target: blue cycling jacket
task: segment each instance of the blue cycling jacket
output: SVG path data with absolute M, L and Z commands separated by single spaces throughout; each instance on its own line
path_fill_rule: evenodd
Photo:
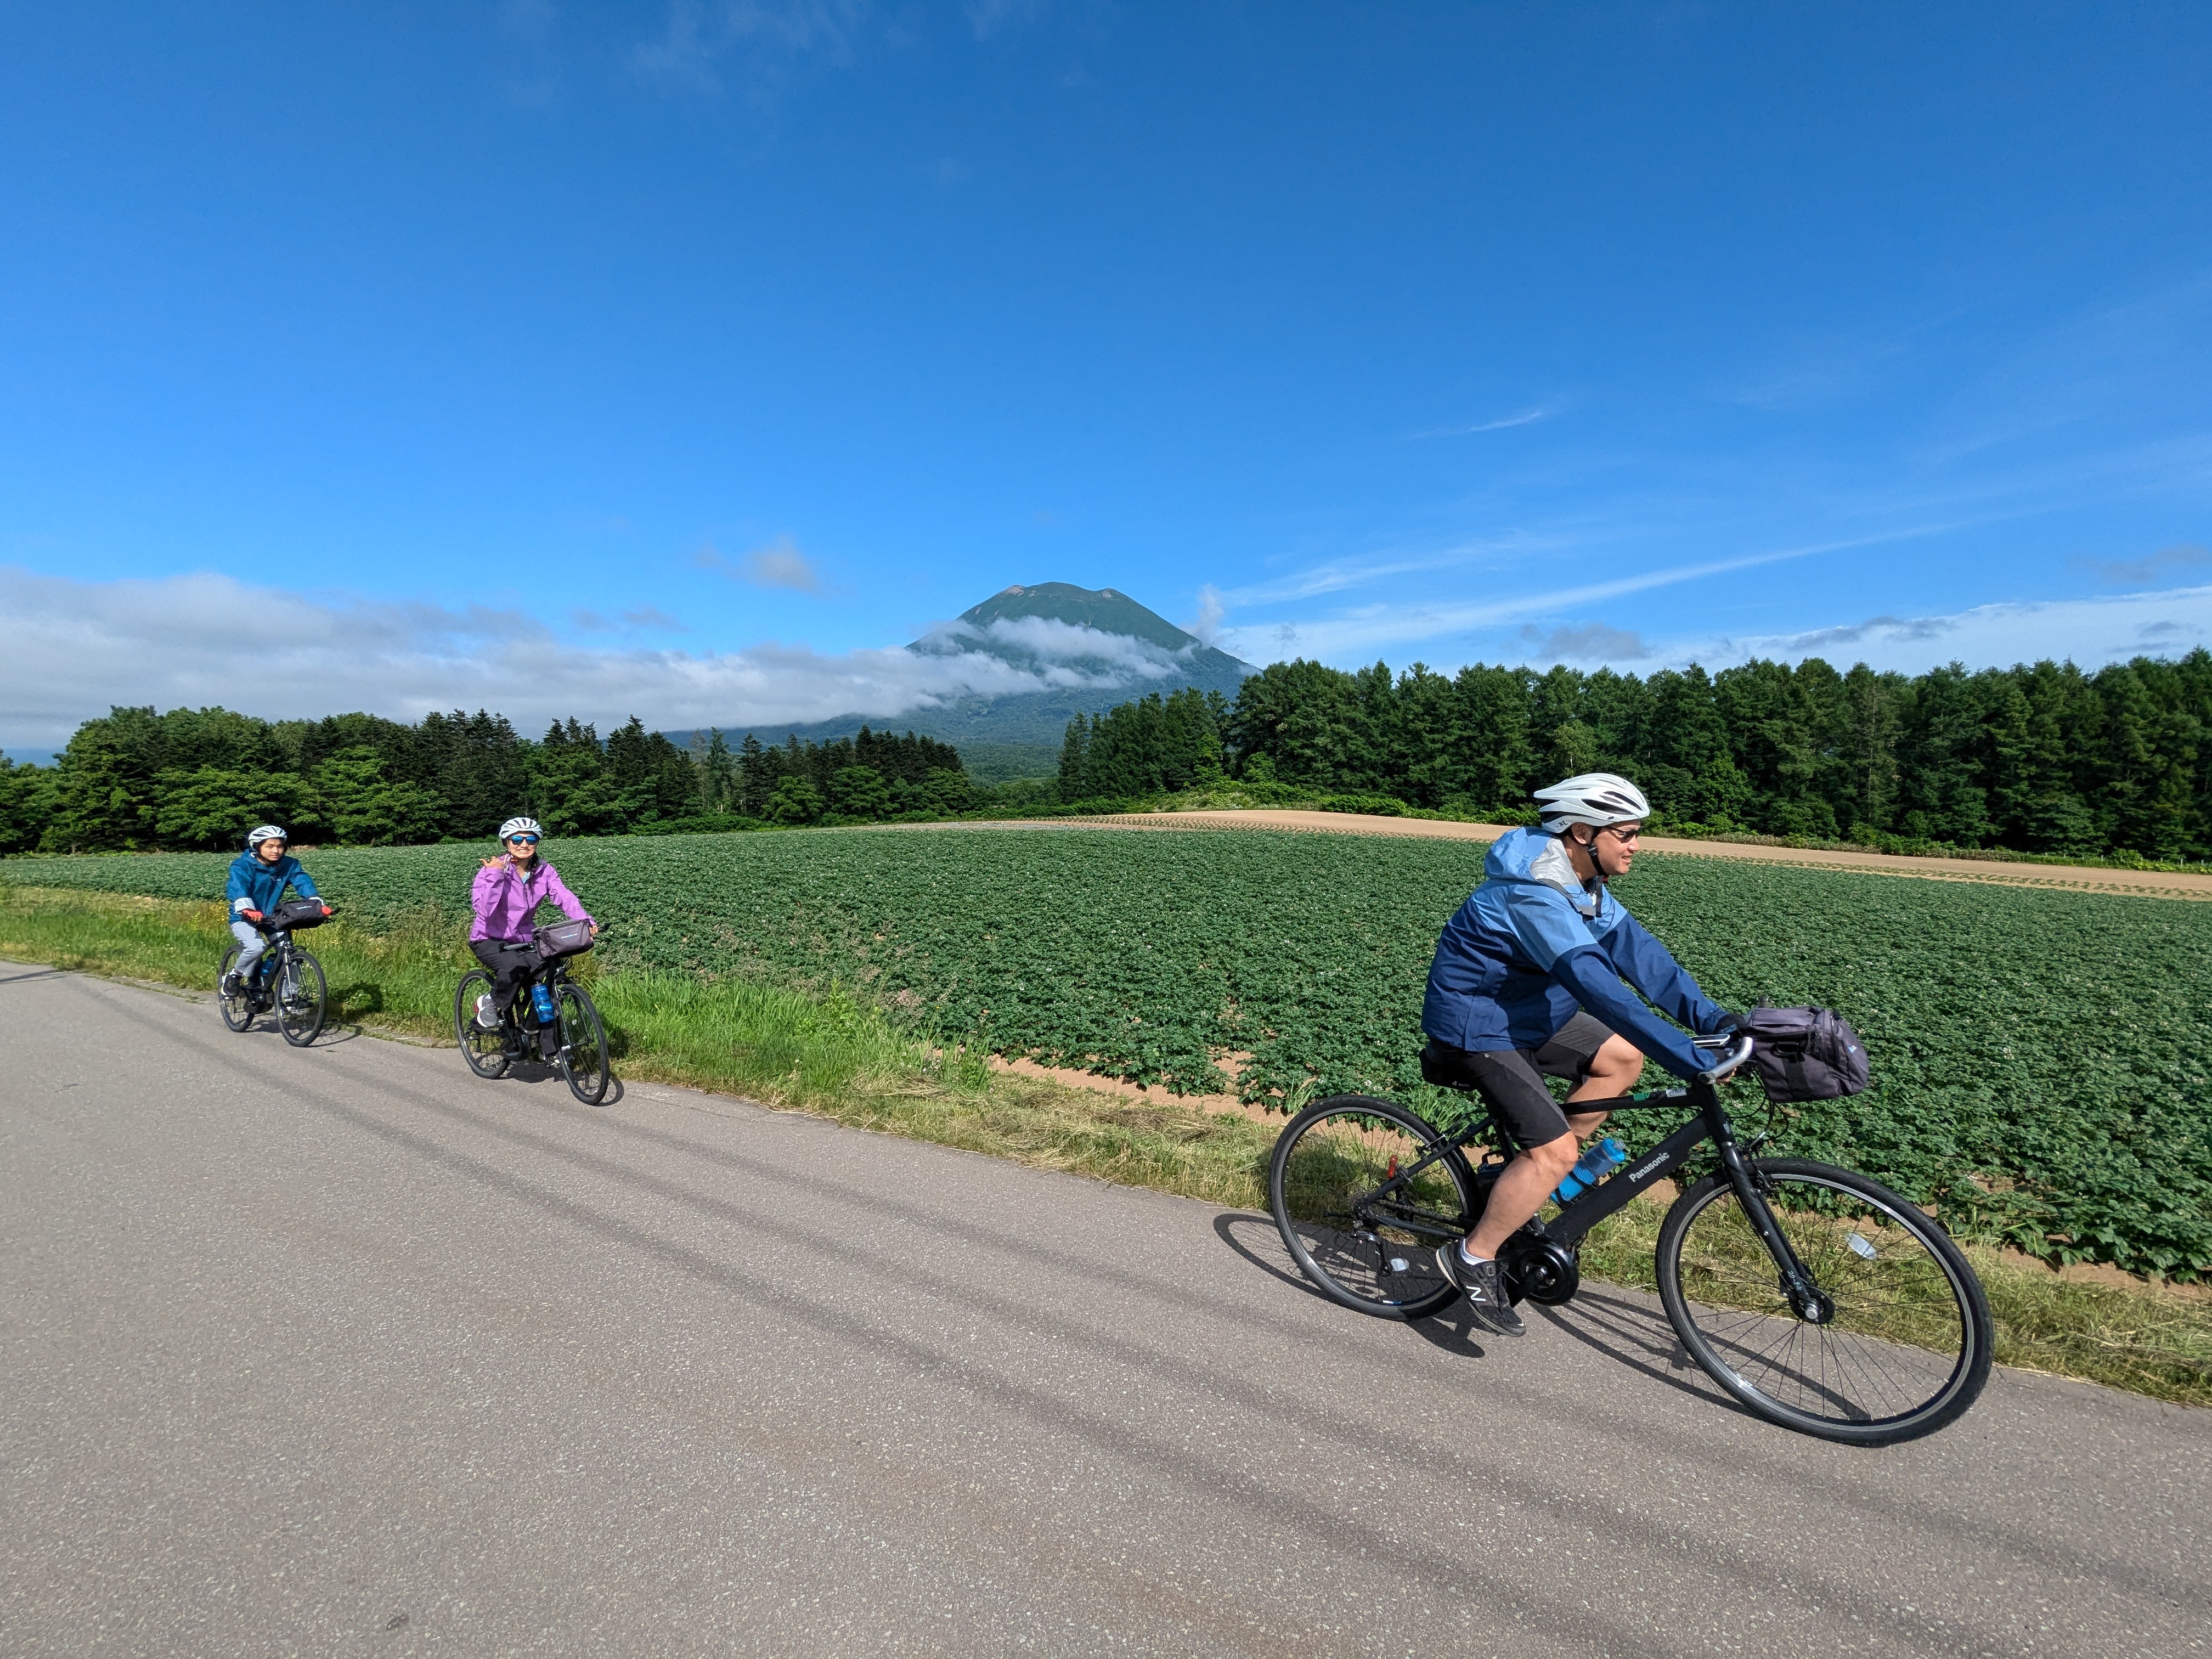
M 1539 1048 L 1571 1018 L 1578 1005 L 1674 1073 L 1688 1079 L 1711 1065 L 1680 1030 L 1658 1018 L 1621 984 L 1625 980 L 1653 1005 L 1701 1036 L 1722 1030 L 1732 1020 L 1602 885 L 1594 895 L 1583 888 L 1557 837 L 1539 830 L 1515 829 L 1493 843 L 1486 860 L 1486 879 L 1448 923 L 1439 939 L 1427 985 L 1421 1024 L 1428 1036 L 1451 1046 L 1476 1052 Z
M 240 854 L 229 868 L 226 893 L 233 919 L 239 918 L 244 910 L 253 909 L 266 916 L 281 902 L 288 883 L 306 897 L 320 897 L 314 885 L 297 860 L 288 854 L 273 865 L 266 864 L 250 851 Z

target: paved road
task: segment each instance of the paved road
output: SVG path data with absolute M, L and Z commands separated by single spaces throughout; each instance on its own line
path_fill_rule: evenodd
M 452 1054 L 355 1037 L 294 1053 L 272 1034 L 228 1035 L 208 1004 L 41 969 L 0 968 L 0 1651 L 42 1654 L 1607 1654 L 2188 1655 L 2212 1649 L 2204 1522 L 2212 1492 L 2212 1414 L 2002 1373 L 1965 1424 L 1916 1447 L 1853 1452 L 1782 1433 L 1736 1413 L 1671 1356 L 1664 1326 L 1644 1299 L 1601 1291 L 1510 1346 L 1342 1314 L 1290 1281 L 1263 1219 L 873 1136 L 709 1096 L 639 1085 L 602 1109 L 578 1108 L 556 1082 L 477 1083 Z

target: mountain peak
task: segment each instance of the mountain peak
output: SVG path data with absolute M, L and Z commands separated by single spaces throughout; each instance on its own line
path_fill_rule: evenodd
M 1102 634 L 1133 637 L 1171 653 L 1206 647 L 1200 641 L 1111 587 L 1091 591 L 1063 581 L 1010 586 L 962 614 L 958 620 L 981 630 L 993 623 L 1035 617 L 1093 629 Z

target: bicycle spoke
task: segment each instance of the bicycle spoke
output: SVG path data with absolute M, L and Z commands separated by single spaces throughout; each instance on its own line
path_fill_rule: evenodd
M 1447 1304 L 1457 1293 L 1435 1265 L 1436 1247 L 1466 1231 L 1469 1203 L 1465 1163 L 1455 1151 L 1438 1146 L 1434 1131 L 1392 1103 L 1346 1097 L 1320 1103 L 1286 1130 L 1269 1167 L 1270 1200 L 1286 1245 L 1304 1272 L 1334 1299 L 1363 1311 L 1397 1317 L 1418 1316 Z
M 1816 1297 L 1801 1308 L 1784 1288 L 1780 1271 L 1730 1188 L 1716 1182 L 1682 1201 L 1689 1208 L 1679 1222 L 1671 1215 L 1662 1242 L 1662 1291 L 1686 1345 L 1718 1381 L 1753 1408 L 1807 1431 L 1872 1440 L 1901 1437 L 1948 1421 L 1978 1392 L 1988 1364 L 1987 1312 L 1970 1273 L 1932 1223 L 1861 1176 L 1776 1160 L 1761 1181 L 1767 1205 Z

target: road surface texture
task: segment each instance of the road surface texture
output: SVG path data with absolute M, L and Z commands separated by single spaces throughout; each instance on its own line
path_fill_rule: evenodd
M 1303 1290 L 1261 1217 L 1036 1171 L 704 1095 L 641 1085 L 587 1110 L 551 1078 L 477 1082 L 453 1053 L 337 1034 L 301 1053 L 266 1030 L 232 1036 L 207 1002 L 32 967 L 0 968 L 0 1650 L 9 1654 L 350 1654 L 2191 1655 L 2212 1650 L 2205 1538 L 2212 1417 L 2065 1382 L 2002 1372 L 1962 1425 L 1908 1448 L 1853 1451 L 1793 1436 L 1739 1414 L 1689 1370 L 1648 1299 L 1598 1289 L 1513 1343 L 1360 1318 Z
M 1641 852 L 1767 863 L 1921 878 L 2106 892 L 2212 902 L 2212 873 L 2046 865 L 2019 861 L 1927 857 L 1647 836 L 1638 842 Z M 1493 824 L 1290 809 L 1224 809 L 1107 815 L 1080 818 L 1007 821 L 1006 828 L 1051 823 L 1142 830 L 1268 829 L 1492 842 L 1510 827 Z

